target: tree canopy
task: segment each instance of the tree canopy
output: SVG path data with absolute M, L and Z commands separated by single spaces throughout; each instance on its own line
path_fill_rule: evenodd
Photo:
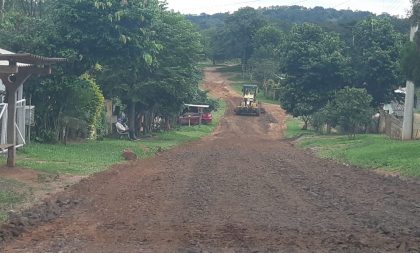
M 419 57 L 400 62 L 400 56 L 410 28 L 409 19 L 399 19 L 386 14 L 377 15 L 367 12 L 327 9 L 321 7 L 309 8 L 298 6 L 272 6 L 274 7 L 256 9 L 248 8 L 241 9 L 232 14 L 188 16 L 202 28 L 202 32 L 206 37 L 206 45 L 211 53 L 213 61 L 239 58 L 243 67 L 244 75 L 267 91 L 268 87 L 275 87 L 276 94 L 280 93 L 280 103 L 292 116 L 302 116 L 307 124 L 310 118 L 330 101 L 338 90 L 346 86 L 365 89 L 372 98 L 371 103 L 375 106 L 392 101 L 396 98 L 394 90 L 404 82 L 400 65 L 412 67 L 402 72 L 407 74 L 418 75 L 417 62 Z M 411 56 L 418 54 L 406 53 Z
M 344 45 L 337 34 L 326 32 L 319 26 L 311 24 L 301 24 L 293 27 L 284 45 L 281 49 L 280 57 L 281 71 L 287 74 L 287 79 L 281 90 L 280 100 L 283 108 L 294 116 L 299 116 L 308 117 L 321 108 L 327 103 L 334 91 L 346 85 L 348 81 L 349 73 L 348 66 L 349 62 L 349 58 L 344 55 Z
M 203 52 L 202 38 L 193 25 L 182 15 L 166 10 L 166 3 L 156 0 L 47 0 L 36 2 L 37 10 L 29 13 L 21 8 L 9 6 L 10 2 L 6 1 L 5 16 L 0 25 L 0 46 L 18 52 L 24 51 L 49 56 L 59 56 L 69 58 L 69 64 L 56 70 L 54 75 L 46 79 L 33 81 L 42 85 L 29 86 L 26 90 L 33 94 L 33 102 L 45 115 L 38 118 L 38 125 L 45 127 L 57 135 L 60 127 L 58 118 L 68 116 L 86 121 L 92 125 L 96 125 L 82 116 L 86 113 L 73 109 L 83 107 L 77 99 L 72 99 L 70 90 L 74 91 L 75 97 L 93 83 L 106 98 L 120 100 L 127 108 L 130 130 L 138 129 L 137 115 L 139 111 L 151 116 L 160 115 L 171 121 L 182 109 L 182 104 L 197 100 L 207 100 L 205 93 L 199 90 L 198 83 L 201 76 L 197 64 Z M 87 101 L 96 96 L 84 96 Z M 46 123 L 55 120 L 55 124 Z M 91 116 L 98 118 L 97 113 Z M 97 103 L 99 108 L 104 106 Z M 90 92 L 97 92 L 96 88 Z
M 403 83 L 401 76 L 399 65 L 400 53 L 402 49 L 404 36 L 397 32 L 388 18 L 380 19 L 367 19 L 357 23 L 353 31 L 354 41 L 352 48 L 352 63 L 355 75 L 353 82 L 355 86 L 366 88 L 373 97 L 373 102 L 377 104 L 390 102 L 395 95 L 394 90 Z

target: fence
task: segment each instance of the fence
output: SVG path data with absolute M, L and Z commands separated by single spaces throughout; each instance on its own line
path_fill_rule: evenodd
M 383 133 L 392 138 L 401 140 L 402 137 L 402 133 L 403 121 L 402 117 L 397 117 L 388 113 L 384 111 L 380 111 L 379 129 L 379 133 Z M 420 114 L 416 113 L 414 114 L 413 123 L 413 139 L 420 139 Z
M 15 125 L 16 129 L 16 146 L 17 148 L 21 147 L 25 145 L 27 141 L 26 134 L 28 132 L 28 136 L 30 136 L 30 131 L 28 131 L 26 127 L 32 125 L 34 122 L 34 106 L 26 106 L 26 99 L 22 99 L 16 102 L 16 121 Z M 0 103 L 0 144 L 7 144 L 7 120 L 8 116 L 7 113 L 8 103 Z M 1 153 L 7 152 L 7 150 L 3 150 L 5 151 L 0 152 Z
M 380 114 L 379 131 L 380 133 L 384 133 L 390 137 L 394 139 L 401 139 L 402 135 L 402 129 L 403 123 L 402 119 L 396 117 L 396 116 L 389 114 L 384 111 L 381 111 Z

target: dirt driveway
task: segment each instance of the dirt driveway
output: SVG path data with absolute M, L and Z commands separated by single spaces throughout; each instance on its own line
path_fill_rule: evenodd
M 23 218 L 18 217 L 0 233 L 4 237 L 19 236 L 4 243 L 1 252 L 215 252 L 420 252 L 420 182 L 416 180 L 402 180 L 398 178 L 381 176 L 374 173 L 316 158 L 296 148 L 289 142 L 280 138 L 285 114 L 276 106 L 267 106 L 268 113 L 260 117 L 242 117 L 233 115 L 233 107 L 239 99 L 228 87 L 226 79 L 213 69 L 207 69 L 205 87 L 228 102 L 230 107 L 214 134 L 202 140 L 160 154 L 155 158 L 119 166 L 111 170 L 86 179 L 50 201 L 25 213 Z

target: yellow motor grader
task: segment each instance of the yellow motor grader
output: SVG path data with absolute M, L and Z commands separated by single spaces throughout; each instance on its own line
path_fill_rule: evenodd
M 251 115 L 260 116 L 260 114 L 264 112 L 263 108 L 261 107 L 261 103 L 256 100 L 256 98 L 258 90 L 258 86 L 256 85 L 244 85 L 242 89 L 243 95 L 243 99 L 239 105 L 235 108 L 235 113 L 238 115 Z

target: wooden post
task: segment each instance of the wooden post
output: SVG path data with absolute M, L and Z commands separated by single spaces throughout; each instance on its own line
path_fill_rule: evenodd
M 31 76 L 31 72 L 23 71 L 14 75 L 14 81 L 10 80 L 12 75 L 9 73 L 0 73 L 0 77 L 2 81 L 6 88 L 8 104 L 7 113 L 7 144 L 13 145 L 8 148 L 8 152 L 7 165 L 9 167 L 16 167 L 16 99 L 16 95 L 17 89 Z M 17 64 L 14 62 L 9 62 L 9 67 L 13 67 Z
M 0 54 L 0 60 L 9 62 L 8 66 L 0 66 L 0 78 L 5 86 L 7 94 L 8 101 L 7 124 L 7 142 L 5 145 L 9 147 L 8 152 L 7 167 L 14 167 L 16 164 L 16 94 L 18 88 L 22 86 L 31 75 L 46 75 L 51 74 L 51 69 L 50 64 L 55 62 L 66 61 L 66 58 L 47 58 L 26 53 L 20 54 L 6 53 L 8 54 Z M 17 65 L 18 61 L 21 65 Z M 25 124 L 25 121 L 20 123 Z M 0 4 L 3 4 L 1 0 Z M 25 134 L 23 130 L 23 134 Z
M 8 150 L 7 166 L 10 167 L 15 167 L 16 165 L 16 130 L 15 126 L 16 118 L 16 90 L 18 90 L 14 87 L 12 88 L 7 90 L 8 105 L 7 130 L 7 143 L 9 144 L 13 144 L 13 146 L 9 147 Z

